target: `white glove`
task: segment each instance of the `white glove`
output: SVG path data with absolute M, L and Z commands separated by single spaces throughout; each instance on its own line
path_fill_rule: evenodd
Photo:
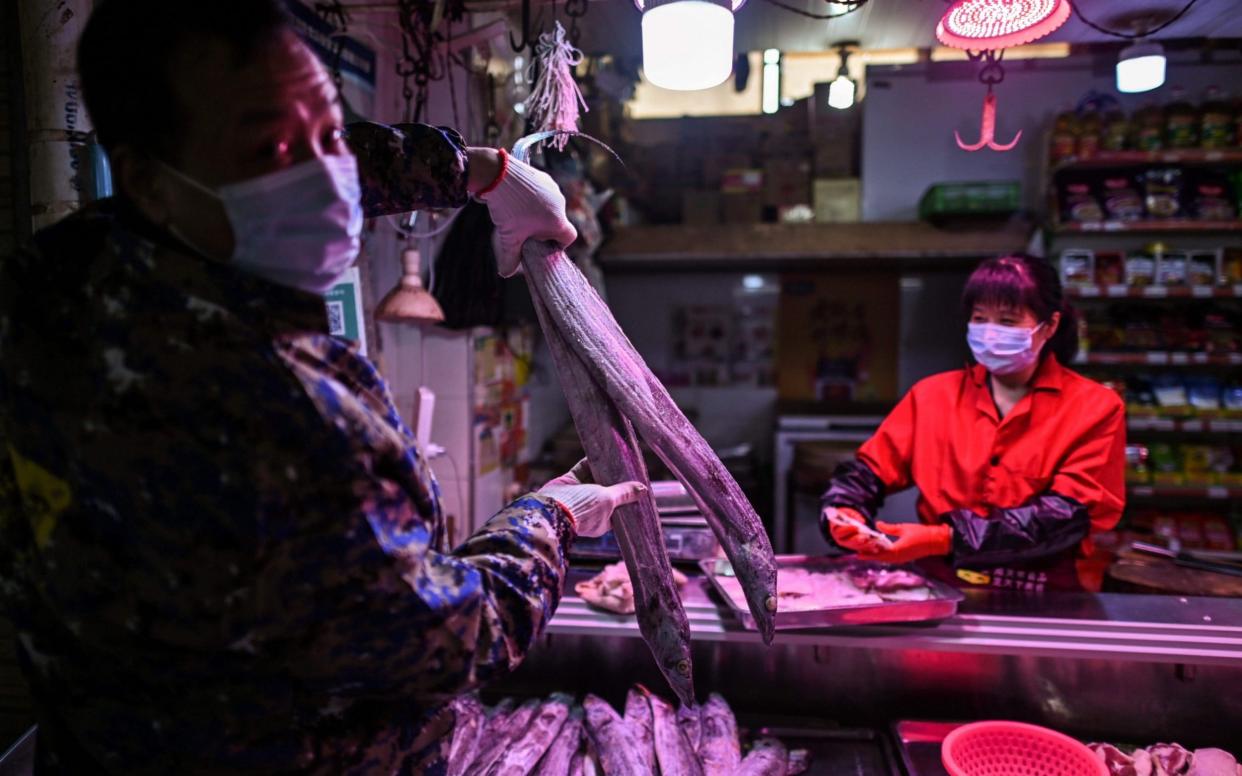
M 607 487 L 594 484 L 583 484 L 580 479 L 589 479 L 589 470 L 584 459 L 569 472 L 549 482 L 540 489 L 538 493 L 554 500 L 568 510 L 576 524 L 578 535 L 586 537 L 599 537 L 611 529 L 611 517 L 616 507 L 637 501 L 648 489 L 643 483 L 635 481 L 626 482 Z
M 504 177 L 494 190 L 478 198 L 487 205 L 496 228 L 493 241 L 500 276 L 510 277 L 517 273 L 520 266 L 522 245 L 529 239 L 551 240 L 566 248 L 577 238 L 577 232 L 566 216 L 566 200 L 556 183 L 548 174 L 510 156 Z

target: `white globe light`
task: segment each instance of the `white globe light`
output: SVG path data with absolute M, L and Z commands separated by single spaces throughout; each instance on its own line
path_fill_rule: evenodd
M 853 106 L 855 99 L 855 83 L 846 76 L 840 75 L 829 85 L 828 103 L 830 107 L 843 110 Z
M 1128 47 L 1121 52 L 1116 68 L 1116 83 L 1118 91 L 1124 93 L 1136 93 L 1149 91 L 1158 88 L 1165 82 L 1166 70 L 1166 60 L 1162 47 L 1156 43 L 1138 43 Z
M 680 0 L 646 9 L 642 17 L 643 49 L 643 72 L 648 81 L 659 87 L 675 90 L 699 90 L 717 86 L 728 78 L 732 70 L 734 19 L 731 9 L 703 0 Z

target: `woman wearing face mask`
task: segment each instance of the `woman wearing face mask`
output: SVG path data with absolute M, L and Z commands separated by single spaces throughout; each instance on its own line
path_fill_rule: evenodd
M 870 560 L 892 563 L 919 561 L 924 570 L 957 584 L 1026 590 L 1099 588 L 1104 566 L 1094 551 L 1091 535 L 1114 527 L 1124 508 L 1125 407 L 1118 394 L 1064 367 L 1076 354 L 1076 315 L 1065 303 L 1056 270 L 1045 259 L 1028 256 L 1007 256 L 984 261 L 967 280 L 961 303 L 968 320 L 966 338 L 975 360 L 967 368 L 930 377 L 916 384 L 858 452 L 856 460 L 839 465 L 823 498 L 821 526 L 830 543 Z M 918 523 L 875 524 L 874 516 L 886 494 L 913 486 L 919 488 Z

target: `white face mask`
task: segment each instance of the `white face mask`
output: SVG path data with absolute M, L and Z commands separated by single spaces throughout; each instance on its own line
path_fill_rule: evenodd
M 187 183 L 220 200 L 231 225 L 235 242 L 231 260 L 243 269 L 275 283 L 319 294 L 326 293 L 359 255 L 363 218 L 356 160 L 351 153 L 314 158 L 287 168 L 214 190 L 170 166 L 164 166 Z
M 1004 375 L 1021 372 L 1035 363 L 1038 359 L 1040 351 L 1034 347 L 1033 340 L 1034 333 L 1042 327 L 1042 323 L 1033 328 L 1012 327 L 988 323 L 968 323 L 967 341 L 977 362 L 993 374 Z

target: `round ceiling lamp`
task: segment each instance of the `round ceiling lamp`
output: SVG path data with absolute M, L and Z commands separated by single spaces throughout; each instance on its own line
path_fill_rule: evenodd
M 1071 12 L 1070 0 L 958 0 L 948 10 L 937 25 L 936 34 L 940 42 L 949 47 L 979 51 L 1008 48 L 1033 42 L 1053 32 L 1064 24 Z
M 684 91 L 707 89 L 723 83 L 732 71 L 733 57 L 734 13 L 747 0 L 633 0 L 642 14 L 643 72 L 649 82 L 658 87 Z

